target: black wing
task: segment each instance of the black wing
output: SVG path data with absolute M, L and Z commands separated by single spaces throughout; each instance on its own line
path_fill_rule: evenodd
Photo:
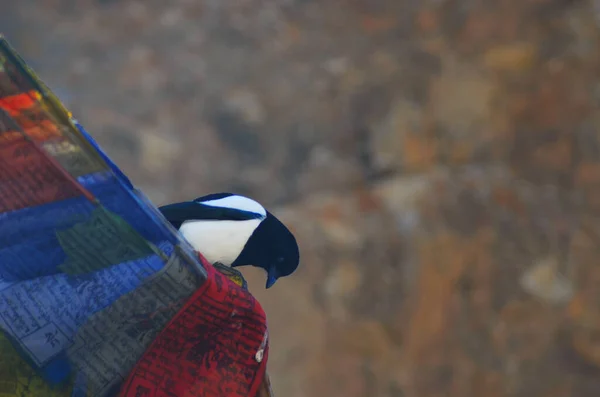
M 178 229 L 184 221 L 193 220 L 220 220 L 241 221 L 264 218 L 264 216 L 258 213 L 236 209 L 223 207 L 218 207 L 206 205 L 193 201 L 166 205 L 158 208 L 163 215 L 174 227 Z
M 214 193 L 199 197 L 194 200 L 195 202 L 199 202 L 200 203 L 215 200 L 217 200 L 232 196 L 235 194 L 231 193 L 223 192 L 225 193 Z

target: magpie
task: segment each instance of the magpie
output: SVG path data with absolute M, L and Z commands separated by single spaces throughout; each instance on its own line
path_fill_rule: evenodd
M 288 276 L 296 270 L 299 264 L 299 250 L 295 237 L 283 223 L 256 201 L 247 197 L 230 193 L 214 193 L 188 201 L 161 206 L 159 210 L 168 221 L 174 226 L 196 251 L 201 253 L 208 261 L 234 267 L 250 265 L 264 269 L 267 274 L 266 289 L 272 287 L 278 278 Z

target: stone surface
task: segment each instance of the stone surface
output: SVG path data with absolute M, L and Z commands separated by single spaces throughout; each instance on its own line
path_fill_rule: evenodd
M 292 226 L 302 247 L 302 266 L 296 274 L 264 292 L 264 275 L 248 270 L 251 287 L 268 311 L 272 342 L 269 371 L 276 396 L 381 397 L 477 396 L 488 397 L 596 397 L 600 388 L 600 269 L 597 265 L 600 205 L 600 61 L 599 2 L 594 0 L 427 0 L 265 1 L 117 0 L 21 0 L 1 5 L 0 25 L 12 42 L 123 169 L 158 204 L 219 190 L 250 194 L 269 206 Z

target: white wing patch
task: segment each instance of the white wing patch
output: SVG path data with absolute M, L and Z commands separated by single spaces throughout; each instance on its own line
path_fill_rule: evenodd
M 245 245 L 252 234 L 262 221 L 261 219 L 253 219 L 244 221 L 204 221 L 197 220 L 187 221 L 183 223 L 179 230 L 182 235 L 190 244 L 195 250 L 203 254 L 208 261 L 212 263 L 219 262 L 228 266 L 239 256 Z
M 266 211 L 264 207 L 257 202 L 249 198 L 237 195 L 234 195 L 223 198 L 214 200 L 205 201 L 201 202 L 202 204 L 215 207 L 229 208 L 256 213 L 266 217 Z

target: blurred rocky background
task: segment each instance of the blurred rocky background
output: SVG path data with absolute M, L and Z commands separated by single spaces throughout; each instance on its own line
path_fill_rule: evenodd
M 157 205 L 216 191 L 231 191 L 250 195 L 271 206 L 293 227 L 301 245 L 302 265 L 297 274 L 264 292 L 262 275 L 249 274 L 250 284 L 268 312 L 271 332 L 270 372 L 277 397 L 563 397 L 597 397 L 600 392 L 600 77 L 600 2 L 580 0 L 22 0 L 2 2 L 0 28 L 112 157 Z

